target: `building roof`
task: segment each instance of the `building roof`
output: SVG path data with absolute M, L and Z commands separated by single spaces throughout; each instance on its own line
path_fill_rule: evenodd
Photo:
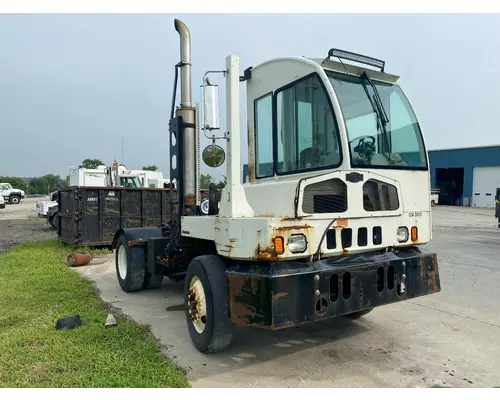
M 480 145 L 476 146 L 460 147 L 449 148 L 437 149 L 428 149 L 428 152 L 446 151 L 463 150 L 487 148 L 489 148 L 500 147 L 500 144 L 494 144 L 492 145 Z

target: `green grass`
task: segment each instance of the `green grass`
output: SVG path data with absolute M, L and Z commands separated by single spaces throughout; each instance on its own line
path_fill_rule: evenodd
M 109 311 L 100 298 L 95 295 L 92 285 L 64 263 L 69 250 L 54 240 L 44 242 L 20 244 L 5 254 L 0 255 L 0 387 L 190 387 L 185 374 L 161 354 L 159 346 L 150 332 L 149 327 L 137 324 L 116 314 L 117 326 L 105 329 L 104 324 Z M 69 331 L 59 331 L 55 329 L 57 318 L 79 314 L 82 320 L 82 327 Z

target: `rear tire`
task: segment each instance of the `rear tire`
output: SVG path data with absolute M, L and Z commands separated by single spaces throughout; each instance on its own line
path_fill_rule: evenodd
M 368 309 L 367 309 L 359 311 L 344 315 L 344 317 L 346 317 L 350 319 L 358 319 L 374 310 L 372 309 L 374 308 L 370 308 Z
M 185 297 L 185 307 L 186 319 L 190 336 L 193 343 L 198 350 L 203 353 L 215 353 L 228 347 L 232 342 L 233 338 L 234 326 L 228 317 L 227 309 L 226 276 L 226 265 L 220 257 L 213 255 L 205 255 L 194 258 L 190 263 L 186 274 L 184 291 Z
M 124 235 L 120 235 L 117 244 L 115 256 L 116 273 L 117 275 L 118 281 L 123 291 L 128 292 L 133 292 L 142 289 L 145 281 L 146 264 L 145 261 L 145 250 L 143 246 L 137 246 L 129 247 Z
M 431 207 L 434 207 L 435 206 L 435 202 L 433 199 L 431 202 Z

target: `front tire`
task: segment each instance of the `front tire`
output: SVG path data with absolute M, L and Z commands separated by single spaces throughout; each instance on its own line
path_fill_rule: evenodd
M 185 307 L 186 319 L 190 336 L 193 343 L 198 350 L 203 353 L 215 353 L 228 347 L 232 342 L 233 338 L 234 326 L 228 317 L 227 309 L 226 276 L 226 265 L 220 257 L 213 255 L 203 255 L 193 259 L 189 265 L 185 279 Z
M 145 250 L 143 246 L 137 246 L 129 247 L 124 235 L 120 235 L 117 244 L 115 258 L 116 272 L 119 284 L 123 291 L 128 292 L 133 292 L 142 289 L 145 281 L 145 274 L 146 270 L 145 259 Z
M 9 199 L 9 203 L 12 204 L 19 204 L 20 200 L 21 200 L 20 197 L 16 196 L 11 196 Z

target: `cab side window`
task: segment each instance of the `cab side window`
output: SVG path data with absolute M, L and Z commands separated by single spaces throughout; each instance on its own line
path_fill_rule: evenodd
M 254 139 L 255 143 L 255 161 L 256 177 L 260 178 L 265 177 L 273 176 L 273 136 L 272 103 L 272 92 L 254 101 L 254 129 L 255 135 Z

